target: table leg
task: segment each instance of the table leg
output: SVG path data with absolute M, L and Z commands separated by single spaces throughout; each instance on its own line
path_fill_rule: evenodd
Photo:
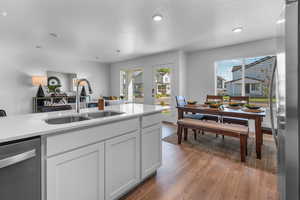
M 255 135 L 256 145 L 256 149 L 257 159 L 261 159 L 261 155 L 262 143 L 263 138 L 262 135 L 261 118 L 262 117 L 257 117 L 255 120 Z
M 263 135 L 264 137 L 262 126 L 263 118 L 260 118 L 260 126 L 261 140 L 261 145 L 263 145 Z
M 186 128 L 184 128 L 184 140 L 187 141 L 188 129 Z
M 184 129 L 180 126 L 178 126 L 178 133 L 177 131 L 178 139 L 178 144 L 181 144 L 182 138 L 182 129 Z

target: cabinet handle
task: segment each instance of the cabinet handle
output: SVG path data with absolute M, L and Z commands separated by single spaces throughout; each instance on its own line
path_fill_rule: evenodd
M 35 149 L 13 156 L 0 160 L 0 169 L 6 167 L 19 163 L 23 161 L 27 160 L 36 156 L 36 150 Z

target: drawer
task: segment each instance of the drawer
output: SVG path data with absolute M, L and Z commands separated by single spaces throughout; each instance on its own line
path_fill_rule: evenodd
M 87 128 L 79 129 L 66 132 L 56 135 L 47 137 L 46 139 L 47 151 L 45 155 L 50 156 L 58 154 L 87 145 L 95 143 L 124 134 L 133 132 L 138 130 L 139 121 L 137 117 L 133 119 L 120 121 Z
M 155 113 L 157 114 L 152 114 L 143 116 L 142 119 L 142 127 L 146 127 L 153 126 L 153 125 L 161 123 L 162 119 L 162 114 L 160 113 Z
M 161 124 L 154 124 L 156 125 L 149 126 L 142 129 L 142 135 L 155 131 L 159 130 L 160 132 L 161 128 Z

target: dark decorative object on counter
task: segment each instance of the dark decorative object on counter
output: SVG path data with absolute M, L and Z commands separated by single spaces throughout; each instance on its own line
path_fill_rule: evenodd
M 41 85 L 40 84 L 36 95 L 38 97 L 45 97 L 45 94 Z
M 83 97 L 87 96 L 86 89 L 85 91 L 85 86 L 82 86 L 82 90 L 81 91 L 80 96 L 84 96 Z
M 67 96 L 63 94 L 53 93 L 49 96 L 52 97 L 56 97 L 52 99 L 53 103 L 61 103 L 62 100 L 63 102 L 63 99 Z
M 6 117 L 7 116 L 5 110 L 0 110 L 0 117 Z
M 43 90 L 42 86 L 45 86 L 47 81 L 47 78 L 44 76 L 32 76 L 32 84 L 33 86 L 37 86 L 39 87 L 37 92 L 36 97 L 45 97 L 45 94 Z
M 42 97 L 33 97 L 33 112 L 35 113 L 42 112 L 46 112 L 46 110 L 50 110 L 52 109 L 49 107 L 56 107 L 51 110 L 57 110 L 58 109 L 64 110 L 63 109 L 67 110 L 68 107 L 66 105 L 74 103 L 76 103 L 76 97 L 74 96 L 66 96 L 68 95 L 63 93 L 61 94 L 49 94 L 51 95 L 40 98 Z M 85 97 L 80 97 L 80 102 L 86 102 L 86 98 L 89 97 L 89 96 Z M 58 107 L 57 109 L 55 108 Z
M 43 112 L 48 112 L 61 111 L 68 110 L 72 110 L 72 109 L 71 105 L 58 105 L 56 106 L 46 106 L 42 107 L 40 111 Z

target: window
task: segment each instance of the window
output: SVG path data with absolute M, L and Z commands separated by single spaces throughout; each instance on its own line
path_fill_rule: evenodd
M 220 95 L 229 96 L 250 96 L 250 103 L 257 103 L 266 105 L 268 101 L 269 87 L 270 82 L 271 78 L 272 68 L 275 62 L 276 56 L 260 56 L 258 57 L 237 59 L 233 60 L 227 60 L 219 61 L 215 63 L 216 69 L 215 77 L 216 83 L 216 94 Z
M 258 88 L 260 88 L 260 84 L 258 83 L 255 83 L 251 84 L 251 91 L 256 92 L 257 92 L 261 89 Z
M 241 60 L 226 60 L 224 61 L 220 61 L 216 63 L 216 82 L 217 80 L 216 94 L 221 95 L 241 96 L 242 94 L 242 79 L 241 81 L 242 75 L 241 68 L 243 64 Z
M 143 76 L 143 70 L 141 69 L 133 69 L 129 70 L 121 70 L 120 73 L 120 96 L 127 100 L 131 102 L 143 103 L 144 101 L 144 95 Z
M 223 89 L 224 87 L 224 81 L 222 80 L 225 80 L 220 78 L 220 80 L 218 76 L 217 83 L 217 88 L 219 89 Z

